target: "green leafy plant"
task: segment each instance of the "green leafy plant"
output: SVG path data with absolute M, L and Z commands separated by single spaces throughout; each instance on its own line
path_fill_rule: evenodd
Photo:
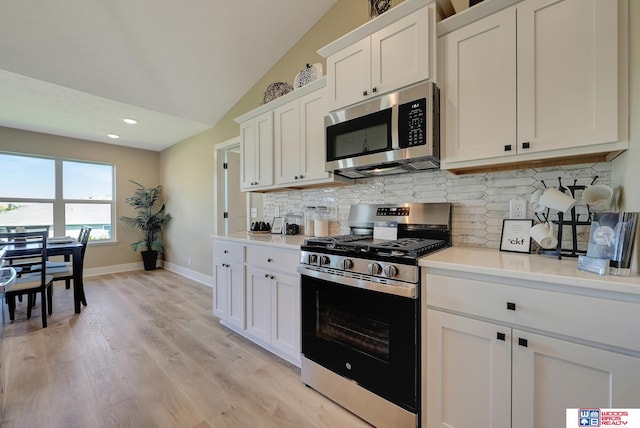
M 128 180 L 139 186 L 133 195 L 125 199 L 126 203 L 135 209 L 136 213 L 135 217 L 120 216 L 120 221 L 131 228 L 140 230 L 143 234 L 143 239 L 130 244 L 133 250 L 136 251 L 146 247 L 146 251 L 156 251 L 161 254 L 164 253 L 164 243 L 161 237 L 161 233 L 165 226 L 170 222 L 172 218 L 170 214 L 165 212 L 165 204 L 160 201 L 162 186 L 150 187 L 145 186 L 132 180 Z

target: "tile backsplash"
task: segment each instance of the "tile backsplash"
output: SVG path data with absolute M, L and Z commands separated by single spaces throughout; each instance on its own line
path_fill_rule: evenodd
M 597 183 L 611 185 L 611 162 L 604 162 L 566 166 L 516 170 L 512 171 L 457 175 L 442 170 L 360 179 L 350 186 L 296 190 L 268 193 L 264 195 L 264 218 L 273 218 L 276 205 L 282 217 L 288 212 L 302 213 L 305 206 L 326 205 L 333 209 L 333 219 L 330 229 L 332 235 L 349 233 L 347 218 L 351 204 L 425 202 L 452 202 L 452 228 L 453 244 L 478 247 L 499 248 L 503 219 L 509 218 L 509 201 L 513 199 L 525 199 L 528 205 L 531 194 L 537 189 L 548 187 L 557 187 L 559 176 L 563 185 L 589 185 L 597 175 Z M 576 196 L 576 213 L 580 215 L 580 220 L 586 219 L 587 209 L 578 192 Z M 588 227 L 582 227 L 578 232 L 579 249 L 585 249 L 588 241 Z M 528 210 L 527 217 L 538 221 L 532 211 Z M 563 233 L 565 237 L 571 236 L 568 228 Z M 551 215 L 552 220 L 558 217 Z

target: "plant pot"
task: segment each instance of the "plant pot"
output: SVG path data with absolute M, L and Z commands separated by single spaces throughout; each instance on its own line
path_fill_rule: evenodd
M 143 259 L 144 269 L 147 271 L 154 270 L 156 269 L 156 265 L 158 254 L 158 252 L 153 250 L 148 250 L 150 251 L 141 251 L 141 254 Z

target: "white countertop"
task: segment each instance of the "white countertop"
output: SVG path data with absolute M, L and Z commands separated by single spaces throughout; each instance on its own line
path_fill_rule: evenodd
M 636 272 L 627 277 L 608 275 L 602 276 L 587 272 L 577 271 L 577 258 L 564 258 L 560 260 L 542 255 L 502 252 L 496 249 L 465 247 L 454 246 L 427 256 L 420 259 L 419 265 L 423 267 L 475 274 L 489 275 L 502 278 L 536 282 L 574 287 L 587 288 L 603 291 L 630 294 L 640 298 L 640 277 Z
M 300 250 L 300 247 L 308 237 L 303 235 L 292 235 L 270 234 L 252 234 L 248 232 L 240 232 L 226 235 L 216 235 L 212 237 L 215 239 L 224 239 L 238 241 L 247 244 L 258 244 L 271 245 L 287 249 Z

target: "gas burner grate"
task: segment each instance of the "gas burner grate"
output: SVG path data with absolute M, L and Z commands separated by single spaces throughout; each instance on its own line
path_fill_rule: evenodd
M 367 251 L 373 253 L 380 254 L 403 255 L 411 257 L 420 257 L 447 246 L 444 240 L 440 240 L 413 238 L 405 238 L 367 246 Z
M 319 248 L 337 248 L 341 249 L 348 248 L 353 248 L 352 243 L 364 240 L 368 240 L 372 238 L 372 235 L 362 234 L 355 234 L 351 235 L 344 235 L 328 237 L 319 237 L 306 239 L 303 244 Z

